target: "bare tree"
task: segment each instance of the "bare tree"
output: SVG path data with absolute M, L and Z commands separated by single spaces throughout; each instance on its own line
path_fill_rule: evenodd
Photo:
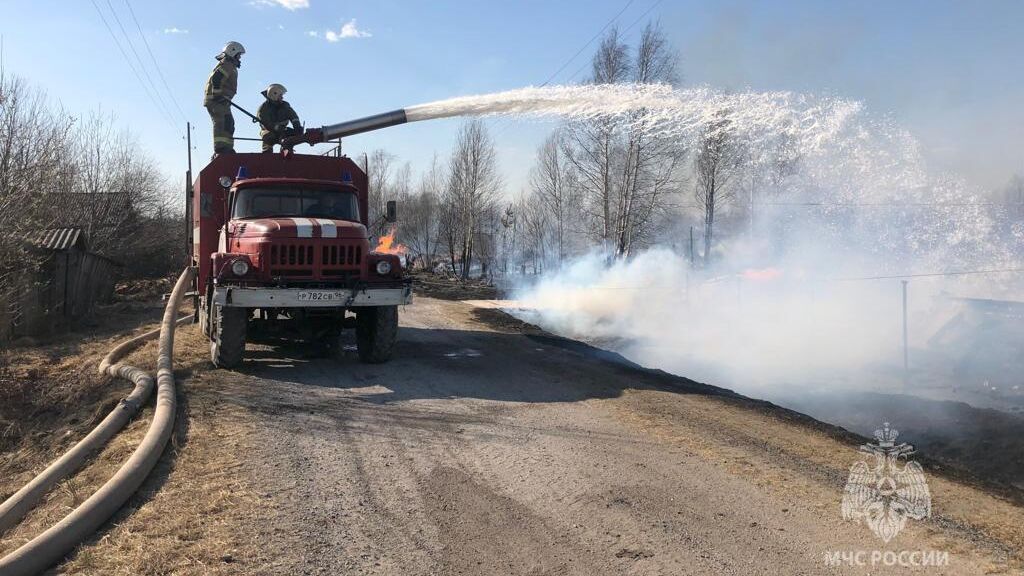
M 733 194 L 733 182 L 740 171 L 744 161 L 743 147 L 732 133 L 728 114 L 723 112 L 716 119 L 705 127 L 700 137 L 694 163 L 696 183 L 695 196 L 703 214 L 704 234 L 704 249 L 703 258 L 705 266 L 711 263 L 711 253 L 716 212 L 722 203 L 727 201 Z
M 637 83 L 657 83 L 676 84 L 679 80 L 677 60 L 658 22 L 649 22 L 645 27 L 641 35 L 633 68 L 633 81 Z
M 568 237 L 575 214 L 579 198 L 579 189 L 574 168 L 564 156 L 562 141 L 562 132 L 556 131 L 545 140 L 538 150 L 535 165 L 531 171 L 530 180 L 533 196 L 548 212 L 553 230 L 558 267 L 563 264 L 566 254 Z
M 582 203 L 589 221 L 591 235 L 618 257 L 627 257 L 637 243 L 642 244 L 657 233 L 659 217 L 665 214 L 671 197 L 680 190 L 679 167 L 686 152 L 677 140 L 658 136 L 647 111 L 640 109 L 618 119 L 607 118 L 567 124 L 563 148 L 566 158 L 573 167 L 586 201 Z M 673 83 L 677 81 L 675 57 L 658 24 L 648 24 L 642 34 L 634 57 L 630 59 L 629 50 L 614 30 L 607 34 L 594 57 L 592 82 L 599 83 L 631 82 L 638 83 Z
M 586 207 L 591 224 L 590 229 L 592 236 L 605 244 L 610 243 L 614 233 L 614 177 L 617 147 L 616 139 L 618 130 L 615 122 L 608 117 L 591 121 L 571 122 L 566 126 L 564 149 L 567 159 L 574 167 L 587 200 Z M 628 78 L 630 67 L 627 45 L 621 41 L 617 28 L 612 28 L 604 37 L 592 61 L 590 84 L 611 84 L 623 82 Z
M 491 212 L 502 182 L 498 169 L 495 148 L 482 121 L 475 119 L 467 122 L 461 128 L 450 160 L 446 190 L 442 201 L 444 205 L 442 222 L 449 251 L 453 259 L 453 272 L 456 253 L 461 263 L 461 275 L 464 280 L 469 277 L 474 254 L 474 243 L 486 215 Z
M 180 205 L 171 203 L 165 180 L 129 132 L 117 130 L 114 116 L 98 112 L 78 119 L 49 104 L 44 93 L 30 88 L 22 79 L 0 73 L 0 231 L 0 301 L 11 284 L 12 275 L 29 278 L 48 255 L 32 248 L 33 241 L 50 227 L 77 227 L 86 230 L 91 249 L 128 263 L 125 273 L 131 276 L 159 275 L 184 263 L 184 245 L 180 238 Z
M 368 220 L 372 228 L 377 224 L 377 228 L 369 230 L 370 235 L 379 235 L 383 231 L 379 225 L 382 221 L 380 217 L 386 212 L 386 203 L 389 199 L 390 189 L 393 177 L 395 156 L 382 149 L 375 149 L 367 156 L 365 169 L 367 173 L 368 187 Z
M 410 162 L 405 162 L 395 171 L 391 180 L 387 185 L 385 191 L 386 195 L 385 202 L 385 209 L 387 200 L 394 200 L 403 202 L 412 196 L 412 170 Z
M 656 136 L 646 110 L 640 109 L 630 113 L 625 131 L 624 155 L 616 194 L 617 206 L 613 241 L 615 256 L 625 257 L 630 254 L 636 242 L 657 231 L 651 225 L 656 215 L 664 209 L 668 195 L 677 191 L 676 169 L 684 155 L 685 150 L 675 139 Z M 677 82 L 676 61 L 660 27 L 654 23 L 648 23 L 641 36 L 631 70 L 633 82 L 639 84 L 672 83 Z
M 521 227 L 523 236 L 522 247 L 524 263 L 531 263 L 534 274 L 541 274 L 545 269 L 545 265 L 548 260 L 547 254 L 550 229 L 549 213 L 538 200 L 535 193 L 521 197 L 518 203 L 517 213 L 522 223 Z
M 93 248 L 100 252 L 113 253 L 123 250 L 127 238 L 133 238 L 142 218 L 153 215 L 166 208 L 166 200 L 163 196 L 163 180 L 151 159 L 139 151 L 138 143 L 129 132 L 116 130 L 113 115 L 93 113 L 79 124 L 75 140 L 73 165 L 75 166 L 73 184 L 62 190 L 55 207 L 63 225 L 76 225 L 87 231 Z
M 509 264 L 517 257 L 519 221 L 517 217 L 517 207 L 513 204 L 509 204 L 502 212 L 500 216 L 500 252 L 502 274 L 508 275 L 509 270 Z
M 19 77 L 0 75 L 0 231 L 0 286 L 8 285 L 5 279 L 8 274 L 17 274 L 35 258 L 28 252 L 26 240 L 55 223 L 56 217 L 53 211 L 51 194 L 68 180 L 69 163 L 66 154 L 72 138 L 73 121 L 61 111 L 53 112 L 50 108 L 45 94 L 31 88 Z
M 998 201 L 1019 206 L 1024 205 L 1024 177 L 1019 173 L 1015 173 L 1001 191 L 997 193 Z
M 435 154 L 429 169 L 422 174 L 416 192 L 405 203 L 401 211 L 402 230 L 403 238 L 409 247 L 421 260 L 425 268 L 432 269 L 439 235 L 440 213 L 439 199 L 443 193 L 444 176 Z

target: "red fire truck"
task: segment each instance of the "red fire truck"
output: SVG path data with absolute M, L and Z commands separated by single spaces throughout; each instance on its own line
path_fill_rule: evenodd
M 412 302 L 411 280 L 405 276 L 398 255 L 373 252 L 370 246 L 366 173 L 348 157 L 294 154 L 290 149 L 281 154 L 238 153 L 218 155 L 200 173 L 188 193 L 192 264 L 197 268 L 196 283 L 197 312 L 203 332 L 209 337 L 212 362 L 219 367 L 233 367 L 242 362 L 246 340 L 264 336 L 288 337 L 337 350 L 343 328 L 355 328 L 358 356 L 363 362 L 378 363 L 391 358 L 398 327 L 397 306 Z M 389 201 L 385 220 L 395 220 L 395 204 Z

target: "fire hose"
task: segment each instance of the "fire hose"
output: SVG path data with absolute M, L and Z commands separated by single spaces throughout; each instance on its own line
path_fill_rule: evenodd
M 139 345 L 159 334 L 156 387 L 157 395 L 153 419 L 147 432 L 138 447 L 115 474 L 89 498 L 55 525 L 0 560 L 0 576 L 18 576 L 38 573 L 60 560 L 111 517 L 138 488 L 158 461 L 172 432 L 176 409 L 175 388 L 173 374 L 173 344 L 175 326 L 191 319 L 191 315 L 178 319 L 178 309 L 192 280 L 194 270 L 188 267 L 178 279 L 165 308 L 160 328 L 129 340 L 114 348 L 101 363 L 100 372 L 127 378 L 137 386 L 90 434 L 0 506 L 0 531 L 8 528 L 24 515 L 54 483 L 81 466 L 87 456 L 101 446 L 121 428 L 147 399 L 153 388 L 153 379 L 140 369 L 115 362 Z

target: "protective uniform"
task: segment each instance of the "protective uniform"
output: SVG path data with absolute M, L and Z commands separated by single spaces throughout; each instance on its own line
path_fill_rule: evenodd
M 268 153 L 273 152 L 274 144 L 278 143 L 281 139 L 301 132 L 302 127 L 297 114 L 287 101 L 283 101 L 282 97 L 286 90 L 280 84 L 273 84 L 260 93 L 265 97 L 256 114 L 261 126 L 262 151 Z M 290 121 L 292 128 L 287 127 Z
M 237 92 L 237 84 L 238 70 L 241 55 L 245 52 L 243 47 L 236 42 L 229 42 L 217 57 L 218 63 L 212 71 L 206 83 L 204 97 L 204 104 L 210 115 L 213 125 L 213 141 L 215 154 L 234 152 L 233 146 L 234 142 L 233 136 L 235 127 L 230 102 Z

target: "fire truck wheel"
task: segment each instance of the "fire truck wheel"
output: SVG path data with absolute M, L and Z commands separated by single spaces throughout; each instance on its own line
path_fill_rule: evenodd
M 390 359 L 396 339 L 398 327 L 398 317 L 397 306 L 364 307 L 357 311 L 356 334 L 358 354 L 361 361 L 365 363 L 381 363 Z
M 233 368 L 242 362 L 244 352 L 249 312 L 247 308 L 225 307 L 214 305 L 214 312 L 212 320 L 211 359 L 214 365 L 221 368 Z

